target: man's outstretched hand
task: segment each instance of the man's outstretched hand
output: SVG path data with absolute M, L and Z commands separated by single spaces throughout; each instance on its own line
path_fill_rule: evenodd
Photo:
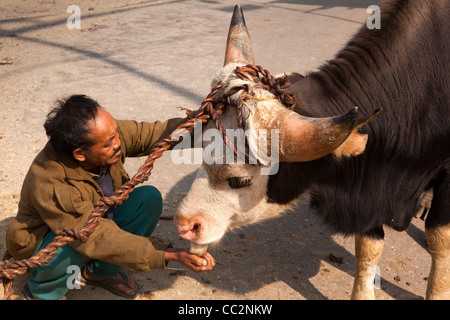
M 198 272 L 207 271 L 211 270 L 215 265 L 215 261 L 210 253 L 206 252 L 201 256 L 196 255 L 191 253 L 187 250 L 184 249 L 168 248 L 165 253 L 165 261 L 175 261 L 180 263 L 184 265 L 193 271 Z

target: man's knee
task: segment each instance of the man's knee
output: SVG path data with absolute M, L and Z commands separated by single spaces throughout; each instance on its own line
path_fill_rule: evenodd
M 159 212 L 160 215 L 162 211 L 162 202 L 163 204 L 162 196 L 160 192 L 157 188 L 153 186 L 147 185 L 148 186 L 143 186 L 139 188 L 140 194 L 140 199 L 144 202 L 145 206 L 149 207 L 150 211 Z M 134 190 L 137 191 L 138 189 Z

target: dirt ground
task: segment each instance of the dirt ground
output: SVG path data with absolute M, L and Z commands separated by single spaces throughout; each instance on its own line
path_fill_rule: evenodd
M 178 106 L 196 109 L 210 90 L 210 80 L 223 63 L 225 41 L 234 3 L 221 0 L 150 1 L 128 0 L 95 1 L 77 0 L 0 0 L 0 253 L 5 250 L 5 234 L 9 223 L 16 213 L 22 182 L 30 164 L 47 140 L 42 126 L 46 115 L 57 99 L 81 92 L 91 96 L 117 118 L 151 121 L 183 116 Z M 354 241 L 331 233 L 307 208 L 307 204 L 300 204 L 297 209 L 273 220 L 243 228 L 227 234 L 220 244 L 210 249 L 218 264 L 211 272 L 195 274 L 177 263 L 170 264 L 168 270 L 154 270 L 144 273 L 128 270 L 142 285 L 144 294 L 136 299 L 152 300 L 295 299 L 304 300 L 349 299 L 354 275 Z M 375 0 L 255 0 L 241 2 L 254 46 L 256 63 L 275 74 L 287 71 L 309 72 L 334 55 L 369 16 L 365 9 Z M 380 264 L 381 288 L 375 292 L 378 299 L 424 299 L 430 262 L 426 247 L 423 221 L 415 220 L 403 234 L 386 229 L 386 243 Z M 153 236 L 156 240 L 179 247 L 188 247 L 188 243 L 176 234 L 171 218 L 193 180 L 198 165 L 175 165 L 171 162 L 170 153 L 166 153 L 156 164 L 148 183 L 160 188 L 164 198 L 163 216 Z M 67 299 L 120 299 L 104 290 L 90 287 L 68 292 Z M 81 29 L 68 29 L 67 19 L 73 14 L 66 9 L 73 3 L 81 8 Z M 14 281 L 14 299 L 23 299 L 21 288 L 29 276 L 24 274 Z M 145 158 L 127 160 L 126 166 L 130 174 L 134 174 Z M 330 259 L 330 254 L 341 259 Z

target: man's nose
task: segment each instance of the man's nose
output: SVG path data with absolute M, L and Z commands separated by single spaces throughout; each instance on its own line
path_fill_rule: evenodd
M 121 144 L 120 140 L 118 134 L 114 140 L 114 150 L 118 150 L 120 148 Z

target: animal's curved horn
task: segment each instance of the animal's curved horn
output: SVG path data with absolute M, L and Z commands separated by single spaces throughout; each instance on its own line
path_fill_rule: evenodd
M 355 108 L 341 115 L 325 118 L 313 118 L 305 117 L 293 112 L 286 117 L 283 122 L 280 129 L 280 147 L 279 156 L 281 162 L 304 162 L 318 159 L 329 154 L 341 145 L 353 130 L 357 124 L 356 116 L 359 108 Z
M 249 34 L 247 28 L 242 10 L 240 6 L 236 4 L 234 11 L 231 21 L 228 35 L 226 51 L 225 55 L 224 66 L 231 62 L 241 62 L 247 64 L 255 64 L 252 46 Z

